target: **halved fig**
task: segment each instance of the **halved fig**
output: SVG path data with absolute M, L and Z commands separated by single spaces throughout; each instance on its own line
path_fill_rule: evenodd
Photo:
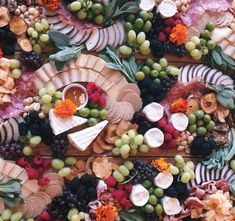
M 219 122 L 223 123 L 227 121 L 225 119 L 229 116 L 230 112 L 230 110 L 226 108 L 221 105 L 218 105 L 217 109 L 214 114 L 215 114 L 216 118 L 220 121 Z
M 192 96 L 189 96 L 187 100 L 188 102 L 188 108 L 186 113 L 188 114 L 195 113 L 198 109 L 199 111 L 199 105 L 200 107 L 199 102 L 199 101 L 196 97 Z
M 216 98 L 216 94 L 214 93 L 210 93 L 205 95 L 201 98 L 200 104 L 202 109 L 205 113 L 210 114 L 216 111 L 218 106 L 218 104 Z
M 109 124 L 107 127 L 107 133 L 106 131 L 105 141 L 110 144 L 114 144 L 115 141 L 119 138 L 116 133 L 117 125 L 115 124 Z

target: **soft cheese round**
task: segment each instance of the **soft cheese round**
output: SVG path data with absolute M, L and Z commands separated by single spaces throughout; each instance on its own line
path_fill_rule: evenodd
M 159 12 L 163 18 L 166 18 L 174 16 L 177 12 L 177 8 L 175 2 L 174 2 L 171 0 L 164 0 L 159 4 L 158 9 Z
M 164 142 L 164 135 L 162 131 L 160 129 L 156 128 L 152 128 L 148 130 L 144 135 L 144 140 L 146 144 L 152 148 L 156 148 L 161 146 Z
M 162 105 L 158 103 L 154 102 L 151 103 L 144 107 L 143 112 L 148 120 L 151 122 L 156 122 L 162 118 L 164 113 L 164 109 Z
M 173 215 L 179 214 L 182 209 L 180 205 L 180 203 L 178 199 L 177 198 L 173 198 L 165 196 L 166 197 L 163 197 L 161 201 L 163 206 L 164 210 L 165 213 L 170 216 Z
M 188 123 L 189 123 L 188 118 L 184 113 L 176 113 L 171 115 L 171 119 L 170 120 L 174 127 L 176 129 L 180 131 L 183 131 L 187 129 Z
M 154 184 L 158 187 L 163 188 L 161 189 L 166 189 L 171 186 L 171 185 L 173 182 L 173 177 L 171 173 L 159 173 L 154 179 Z
M 147 189 L 143 186 L 141 184 L 137 184 L 132 187 L 132 191 L 130 195 L 130 199 L 132 203 L 136 206 L 143 206 L 148 202 L 149 198 L 149 193 Z

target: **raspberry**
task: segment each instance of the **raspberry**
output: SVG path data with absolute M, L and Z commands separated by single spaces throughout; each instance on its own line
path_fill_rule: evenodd
M 131 208 L 133 207 L 133 206 L 129 200 L 128 199 L 124 207 L 125 211 L 127 211 Z
M 179 136 L 180 132 L 177 130 L 175 130 L 173 134 L 174 138 L 177 138 Z
M 180 13 L 178 13 L 174 15 L 173 18 L 176 19 L 181 19 L 181 17 Z
M 117 188 L 121 190 L 124 190 L 124 185 L 119 184 Z
M 130 183 L 126 184 L 125 183 L 124 189 L 129 193 L 131 193 L 132 189 L 132 184 Z
M 164 31 L 168 36 L 170 34 L 172 30 L 171 27 L 169 27 L 169 26 L 165 28 Z
M 100 96 L 96 91 L 95 93 L 91 94 L 89 98 L 91 103 L 95 104 L 100 100 Z
M 89 82 L 86 87 L 86 89 L 89 95 L 91 95 L 93 92 L 94 94 L 94 92 L 96 88 L 96 84 L 93 82 Z
M 96 86 L 95 91 L 97 93 L 101 95 L 104 91 L 103 90 L 100 86 Z
M 165 21 L 165 25 L 168 26 L 172 27 L 174 24 L 174 19 L 172 18 L 167 18 Z
M 165 133 L 164 136 L 164 140 L 167 141 L 173 140 L 172 139 L 172 135 L 169 133 Z
M 112 196 L 114 199 L 114 200 L 118 201 L 122 200 L 121 199 L 125 194 L 126 193 L 122 190 L 117 190 L 112 192 Z
M 179 19 L 178 19 L 174 21 L 174 26 L 178 24 L 182 24 L 182 21 Z
M 116 181 L 113 176 L 109 176 L 105 181 L 105 183 L 106 183 L 108 187 L 114 187 L 116 185 Z
M 28 173 L 28 177 L 31 181 L 31 179 L 38 179 L 39 178 L 39 174 L 37 170 L 31 167 L 27 167 L 26 169 L 27 175 Z
M 104 107 L 106 104 L 106 98 L 104 97 L 100 97 L 98 103 L 98 104 L 100 107 Z
M 167 38 L 166 34 L 164 32 L 160 32 L 158 35 L 158 40 L 162 42 L 166 42 Z
M 174 140 L 172 140 L 167 143 L 168 148 L 176 148 L 177 146 L 177 142 Z
M 43 160 L 41 156 L 35 156 L 33 159 L 33 164 L 36 166 L 41 166 L 43 162 Z
M 127 198 L 126 197 L 122 197 L 120 201 L 121 206 L 125 206 L 125 205 L 127 202 Z
M 42 163 L 42 168 L 45 169 L 49 168 L 51 165 L 51 160 L 49 159 L 44 159 Z
M 45 186 L 48 185 L 49 181 L 50 180 L 46 177 L 42 177 L 38 180 L 38 184 L 41 186 Z
M 161 128 L 164 128 L 167 124 L 166 119 L 164 117 L 162 118 L 157 122 L 157 126 Z
M 25 167 L 28 163 L 25 157 L 21 157 L 17 160 L 17 164 L 22 167 Z
M 171 123 L 167 124 L 164 128 L 164 131 L 172 134 L 174 133 L 175 129 Z
M 47 221 L 45 220 L 50 220 L 50 216 L 47 210 L 44 210 L 39 216 L 41 219 Z

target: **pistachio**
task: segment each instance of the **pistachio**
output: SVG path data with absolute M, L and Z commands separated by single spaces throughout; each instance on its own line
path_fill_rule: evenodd
M 44 112 L 40 112 L 38 116 L 39 116 L 40 119 L 44 119 L 45 117 L 45 116 Z
M 40 103 L 35 103 L 34 108 L 35 111 L 39 111 L 40 109 Z
M 29 112 L 30 110 L 30 106 L 25 106 L 24 109 L 25 112 Z
M 32 103 L 30 106 L 30 110 L 34 110 L 35 104 L 37 103 Z

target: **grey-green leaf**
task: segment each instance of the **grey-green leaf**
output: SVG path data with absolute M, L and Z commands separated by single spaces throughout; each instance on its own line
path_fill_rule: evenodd
M 62 33 L 55 30 L 50 30 L 48 33 L 48 34 L 50 38 L 55 44 L 57 46 L 69 46 L 70 44 L 70 40 L 67 35 L 62 34 Z
M 60 51 L 55 54 L 54 55 L 54 60 L 59 61 L 63 61 L 61 62 L 67 61 L 75 57 L 76 53 L 76 52 L 73 48 L 69 47 L 65 47 L 65 49 Z M 50 60 L 50 57 L 49 58 Z
M 233 91 L 231 90 L 224 90 L 219 94 L 222 96 L 226 98 L 231 98 L 235 97 L 235 95 Z
M 227 98 L 221 95 L 222 94 L 217 94 L 217 100 L 220 104 L 226 108 L 230 109 L 234 109 L 235 107 L 234 101 L 233 98 Z

